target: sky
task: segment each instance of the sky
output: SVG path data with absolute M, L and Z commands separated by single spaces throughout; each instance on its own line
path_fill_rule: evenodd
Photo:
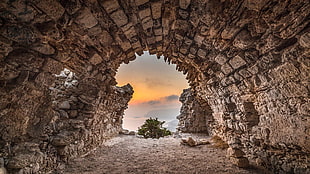
M 128 64 L 122 64 L 118 70 L 116 77 L 119 87 L 129 83 L 133 86 L 134 92 L 133 97 L 129 103 L 129 106 L 125 113 L 123 120 L 123 128 L 130 130 L 136 130 L 143 124 L 145 120 L 151 117 L 157 117 L 158 119 L 167 123 L 175 124 L 176 115 L 178 117 L 181 104 L 178 99 L 183 90 L 189 87 L 187 81 L 182 73 L 177 71 L 175 65 L 169 65 L 164 60 L 162 56 L 159 60 L 155 55 L 150 55 L 147 51 L 141 56 L 137 56 L 136 60 L 133 61 Z

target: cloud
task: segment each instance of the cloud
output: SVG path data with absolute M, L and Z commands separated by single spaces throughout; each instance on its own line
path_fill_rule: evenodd
M 147 102 L 143 103 L 145 104 L 152 105 L 160 104 L 162 102 L 159 100 L 152 100 Z
M 168 101 L 174 101 L 179 99 L 179 96 L 177 95 L 172 95 L 164 97 L 165 100 Z
M 176 101 L 178 101 L 179 97 L 178 95 L 168 95 L 170 96 L 166 96 L 161 98 L 157 100 L 152 100 L 141 103 L 144 105 L 148 105 L 151 106 L 165 104 Z

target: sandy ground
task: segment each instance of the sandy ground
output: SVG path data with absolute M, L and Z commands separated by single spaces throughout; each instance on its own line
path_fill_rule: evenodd
M 82 158 L 75 159 L 68 164 L 63 173 L 66 174 L 128 174 L 126 173 L 135 174 L 210 174 L 255 174 L 264 173 L 263 171 L 256 168 L 246 169 L 241 169 L 231 164 L 226 156 L 226 150 L 216 149 L 208 145 L 204 145 L 193 147 L 186 146 L 180 144 L 181 138 L 170 137 L 157 139 L 146 139 L 140 138 L 130 135 L 120 135 L 108 141 L 101 147 Z M 182 135 L 183 137 L 188 136 L 192 136 L 197 138 L 198 135 Z

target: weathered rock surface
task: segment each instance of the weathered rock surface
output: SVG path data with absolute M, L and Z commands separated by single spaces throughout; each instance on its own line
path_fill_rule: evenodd
M 185 73 L 191 87 L 180 101 L 185 103 L 180 116 L 180 130 L 187 132 L 206 132 L 219 136 L 233 148 L 242 149 L 249 161 L 254 161 L 276 173 L 310 173 L 309 168 L 310 141 L 309 78 L 310 74 L 309 23 L 310 3 L 304 0 L 288 1 L 275 1 L 269 0 L 259 1 L 247 0 L 243 1 L 191 0 L 170 1 L 152 0 L 119 1 L 115 0 L 99 1 L 94 0 L 66 1 L 61 0 L 31 1 L 25 0 L 9 1 L 0 1 L 0 155 L 4 160 L 10 173 L 45 173 L 56 168 L 60 162 L 85 153 L 102 143 L 107 138 L 119 133 L 123 113 L 132 93 L 131 87 L 116 88 L 115 74 L 121 63 L 128 63 L 135 59 L 135 53 L 142 55 L 144 50 L 148 50 L 151 54 L 164 55 L 166 61 L 177 65 L 177 70 Z M 17 150 L 32 146 L 36 144 L 33 150 L 27 151 Z M 53 74 L 59 74 L 65 68 L 70 69 L 57 77 Z M 52 145 L 53 140 L 58 138 L 58 145 Z

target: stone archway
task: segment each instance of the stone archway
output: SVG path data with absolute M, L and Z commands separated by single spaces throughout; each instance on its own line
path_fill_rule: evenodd
M 309 164 L 304 160 L 309 153 L 309 44 L 309 1 L 258 1 L 247 0 L 243 1 L 189 0 L 170 1 L 162 0 L 136 0 L 120 1 L 116 0 L 68 1 L 63 0 L 31 1 L 20 0 L 1 2 L 0 31 L 1 56 L 0 65 L 1 69 L 0 82 L 1 87 L 0 124 L 1 153 L 7 162 L 7 167 L 14 171 L 34 172 L 55 168 L 57 161 L 64 160 L 86 152 L 100 143 L 104 139 L 117 133 L 118 129 L 111 124 L 113 117 L 120 117 L 131 95 L 130 86 L 124 87 L 129 90 L 119 90 L 114 87 L 116 70 L 122 62 L 128 62 L 135 59 L 135 53 L 142 54 L 143 50 L 149 50 L 151 54 L 164 55 L 168 62 L 177 64 L 177 70 L 184 72 L 197 99 L 207 103 L 212 110 L 211 133 L 221 136 L 231 147 L 241 149 L 246 152 L 251 159 L 275 171 L 294 172 L 304 172 Z M 55 80 L 54 74 L 58 74 L 65 68 L 74 71 L 79 79 L 79 85 L 72 93 L 85 96 L 78 98 L 77 102 L 85 104 L 76 106 L 81 116 L 71 118 L 61 111 L 65 116 L 63 120 L 60 111 L 53 104 L 49 89 Z M 26 157 L 36 154 L 32 159 Z

